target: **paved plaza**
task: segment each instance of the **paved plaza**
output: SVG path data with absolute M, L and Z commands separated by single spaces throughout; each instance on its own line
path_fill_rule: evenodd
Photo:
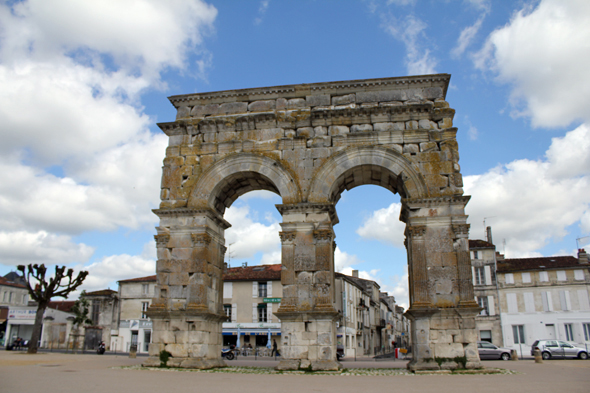
M 145 358 L 131 359 L 124 355 L 112 355 L 45 353 L 30 355 L 22 352 L 0 351 L 0 392 L 117 392 L 130 391 L 153 392 L 169 392 L 173 389 L 183 392 L 273 392 L 277 391 L 302 393 L 302 391 L 356 393 L 370 391 L 408 391 L 416 389 L 422 392 L 454 393 L 472 390 L 480 392 L 515 391 L 522 392 L 548 392 L 552 391 L 587 392 L 590 384 L 590 361 L 574 360 L 555 360 L 536 365 L 533 360 L 509 361 L 483 361 L 486 367 L 511 369 L 517 374 L 501 375 L 409 375 L 375 376 L 305 375 L 286 375 L 242 374 L 124 369 L 117 367 L 140 365 Z M 361 367 L 404 367 L 403 361 L 376 361 L 368 358 L 361 361 L 344 360 L 343 364 L 346 368 Z M 277 361 L 246 359 L 228 362 L 231 366 L 249 366 L 272 367 Z

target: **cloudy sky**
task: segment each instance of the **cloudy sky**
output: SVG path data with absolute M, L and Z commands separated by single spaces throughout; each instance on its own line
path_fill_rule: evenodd
M 483 238 L 484 224 L 492 226 L 497 249 L 510 257 L 575 254 L 577 238 L 590 235 L 590 77 L 590 4 L 587 0 L 495 1 L 488 0 L 230 1 L 153 1 L 0 0 L 0 269 L 2 275 L 23 263 L 63 264 L 91 272 L 84 286 L 88 290 L 116 287 L 116 280 L 155 274 L 155 246 L 153 240 L 157 218 L 150 210 L 158 205 L 162 161 L 167 139 L 154 124 L 174 120 L 175 110 L 165 97 L 178 94 L 290 84 L 439 73 L 453 74 L 447 99 L 455 110 L 466 194 L 473 196 L 467 207 L 472 238 Z M 345 192 L 337 207 L 341 223 L 336 226 L 336 260 L 339 271 L 361 270 L 361 276 L 375 279 L 403 305 L 407 305 L 407 265 L 399 213 L 399 196 L 372 185 Z M 232 265 L 280 262 L 278 196 L 255 191 L 237 200 L 224 216 L 234 226 L 225 233 Z

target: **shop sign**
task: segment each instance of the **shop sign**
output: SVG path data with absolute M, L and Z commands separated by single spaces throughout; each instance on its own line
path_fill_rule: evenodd
M 36 310 L 32 309 L 10 309 L 8 315 L 8 319 L 27 320 L 34 320 L 36 316 Z
M 266 303 L 279 303 L 281 302 L 281 298 L 263 298 L 263 302 Z

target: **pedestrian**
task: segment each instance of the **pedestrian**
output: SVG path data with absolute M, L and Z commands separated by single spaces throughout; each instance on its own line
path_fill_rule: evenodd
M 276 356 L 280 356 L 280 355 L 277 348 L 277 344 L 276 340 L 273 340 L 273 348 L 271 353 L 271 357 Z

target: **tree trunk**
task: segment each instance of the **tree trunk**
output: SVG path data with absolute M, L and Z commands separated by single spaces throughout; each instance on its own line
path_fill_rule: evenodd
M 40 338 L 43 323 L 43 319 L 44 313 L 47 307 L 47 303 L 39 302 L 38 308 L 37 310 L 31 338 L 28 345 L 28 353 L 33 354 L 37 353 L 38 345 Z

